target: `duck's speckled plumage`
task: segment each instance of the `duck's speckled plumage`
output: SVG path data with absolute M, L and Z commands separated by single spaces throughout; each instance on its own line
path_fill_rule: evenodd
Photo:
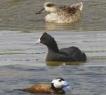
M 54 5 L 49 7 L 48 4 L 52 4 L 53 3 L 48 2 L 44 5 L 46 6 L 44 7 L 47 12 L 50 12 L 45 16 L 45 20 L 48 22 L 61 23 L 72 23 L 78 21 L 80 18 L 83 7 L 83 3 L 82 2 L 75 4 L 74 4 L 70 6 L 58 6 L 55 4 L 53 4 Z

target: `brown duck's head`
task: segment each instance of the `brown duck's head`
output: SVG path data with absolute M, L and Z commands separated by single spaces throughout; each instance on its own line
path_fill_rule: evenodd
M 41 14 L 44 10 L 48 12 L 56 12 L 57 11 L 57 7 L 54 3 L 50 2 L 45 2 L 44 5 L 43 9 L 42 7 L 38 12 L 35 13 L 37 14 Z
M 56 12 L 57 11 L 57 7 L 56 4 L 55 4 L 51 2 L 46 2 L 45 4 L 44 2 L 44 7 L 45 11 L 50 12 Z

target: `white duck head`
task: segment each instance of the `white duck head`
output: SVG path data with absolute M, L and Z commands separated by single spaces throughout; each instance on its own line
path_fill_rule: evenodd
M 69 90 L 71 89 L 71 87 L 67 81 L 66 81 L 62 78 L 55 78 L 57 79 L 53 79 L 51 83 L 51 88 L 55 91 L 60 93 L 64 93 Z

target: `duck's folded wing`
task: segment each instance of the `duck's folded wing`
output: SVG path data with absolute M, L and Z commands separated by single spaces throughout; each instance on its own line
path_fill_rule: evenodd
M 65 48 L 60 49 L 60 51 L 65 53 L 68 54 L 73 55 L 74 53 L 78 53 L 76 54 L 81 53 L 81 50 L 79 48 L 72 46 L 73 47 Z
M 72 46 L 73 47 L 65 48 L 60 49 L 60 51 L 65 53 L 75 61 L 82 61 L 86 60 L 86 56 L 85 53 L 82 52 L 79 48 Z

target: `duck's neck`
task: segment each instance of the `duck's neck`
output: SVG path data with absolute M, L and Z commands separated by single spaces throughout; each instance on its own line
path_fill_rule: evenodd
M 55 88 L 52 83 L 51 88 L 54 93 L 65 94 L 65 91 L 61 88 Z
M 55 52 L 59 52 L 59 50 L 56 42 L 53 42 L 55 43 L 51 43 L 53 44 L 46 47 L 48 47 L 48 51 Z

